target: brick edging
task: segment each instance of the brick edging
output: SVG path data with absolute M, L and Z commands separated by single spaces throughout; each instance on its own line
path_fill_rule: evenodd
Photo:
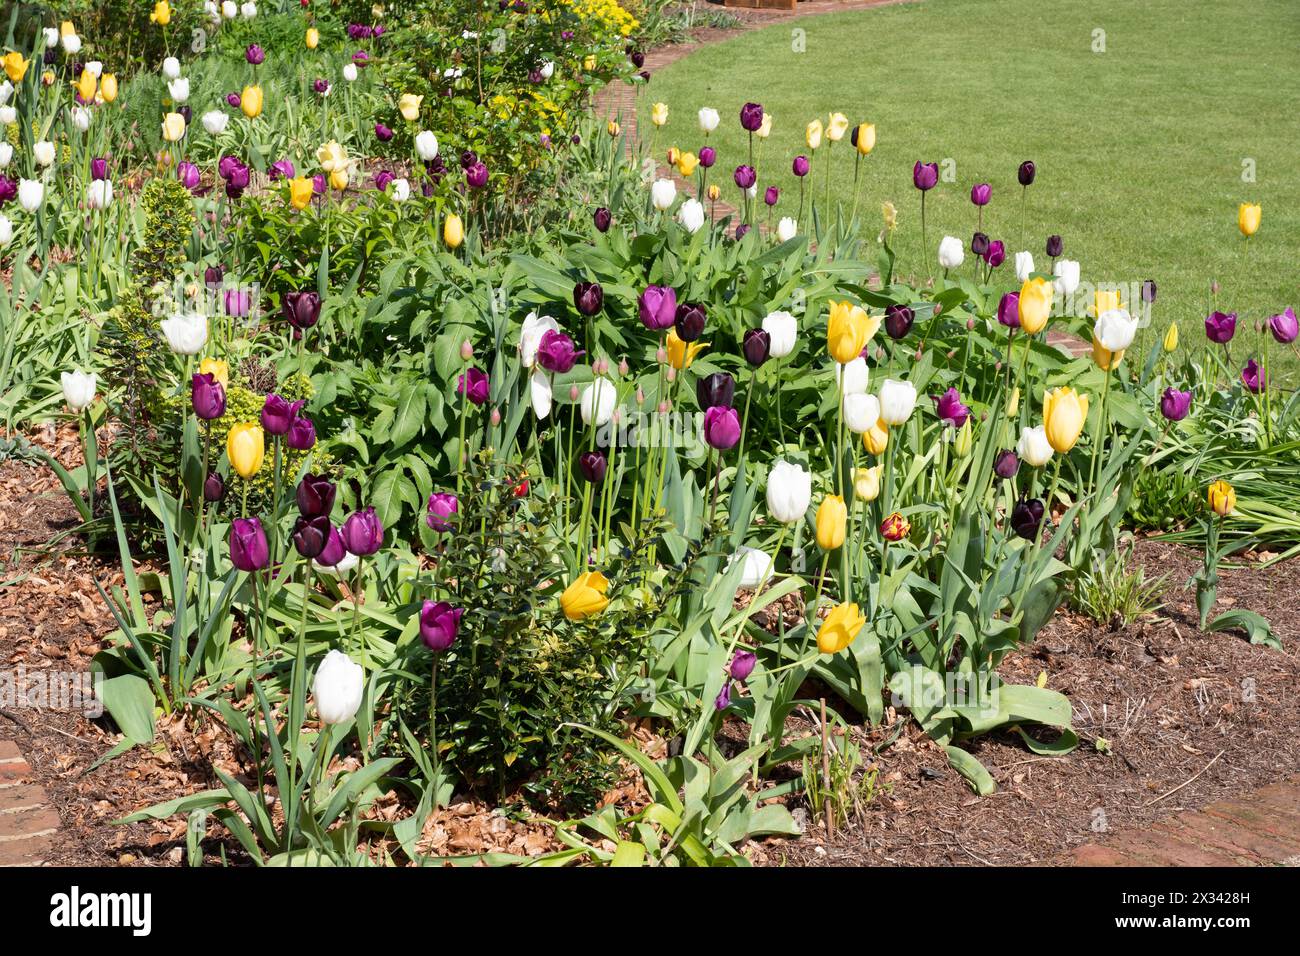
M 53 845 L 60 823 L 59 815 L 51 804 L 44 788 L 30 782 L 32 769 L 14 741 L 0 739 L 0 867 L 41 865 Z

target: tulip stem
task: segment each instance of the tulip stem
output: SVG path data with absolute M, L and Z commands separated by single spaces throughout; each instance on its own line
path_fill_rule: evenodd
M 1094 442 L 1093 453 L 1089 471 L 1089 480 L 1094 496 L 1098 491 L 1097 484 L 1101 478 L 1098 469 L 1099 454 L 1102 446 L 1107 436 L 1108 426 L 1108 397 L 1111 385 L 1112 373 L 1107 369 L 1105 384 L 1103 388 L 1099 429 Z
M 440 771 L 439 742 L 437 730 L 437 684 L 440 655 L 436 651 L 432 660 L 431 678 L 431 695 L 429 711 L 429 729 L 431 749 L 433 778 L 431 784 L 433 791 L 433 808 L 437 809 L 439 805 L 438 798 L 438 792 L 441 775 Z

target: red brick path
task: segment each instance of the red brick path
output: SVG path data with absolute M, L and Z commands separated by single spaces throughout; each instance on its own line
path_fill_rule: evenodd
M 43 788 L 27 782 L 32 771 L 15 743 L 7 740 L 0 740 L 0 866 L 39 865 L 52 845 L 54 836 L 60 824 L 60 818 L 52 807 Z

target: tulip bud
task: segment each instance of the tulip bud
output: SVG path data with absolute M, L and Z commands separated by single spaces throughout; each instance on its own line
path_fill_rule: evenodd
M 578 402 L 580 393 L 578 386 L 575 383 L 570 386 L 569 396 L 571 402 Z
M 463 361 L 467 362 L 472 360 L 474 354 L 472 342 L 467 339 L 463 341 L 460 347 L 460 355 Z
M 501 413 L 497 407 L 493 407 L 490 414 L 490 421 L 492 426 L 499 426 L 501 421 Z
M 220 502 L 224 498 L 225 492 L 225 483 L 219 472 L 210 472 L 205 480 L 203 490 L 204 500 L 210 503 Z

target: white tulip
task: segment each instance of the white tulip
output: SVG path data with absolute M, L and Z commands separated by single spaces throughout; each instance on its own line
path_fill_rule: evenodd
M 791 313 L 784 311 L 775 311 L 767 315 L 763 321 L 762 326 L 763 330 L 769 333 L 770 341 L 770 356 L 774 358 L 782 358 L 788 356 L 794 349 L 796 343 L 798 327 L 797 320 Z
M 1027 251 L 1016 252 L 1015 259 L 1015 270 L 1018 281 L 1023 282 L 1027 281 L 1030 276 L 1034 271 L 1034 262 L 1032 254 Z
M 29 213 L 34 212 L 43 204 L 44 196 L 44 184 L 38 180 L 20 179 L 18 191 L 18 197 L 21 207 Z
M 312 562 L 315 569 L 320 572 L 332 575 L 344 580 L 348 579 L 351 570 L 355 568 L 359 560 L 356 556 L 345 550 L 344 555 L 337 565 L 331 566 L 321 564 L 314 558 Z
M 70 116 L 75 129 L 81 132 L 86 132 L 89 128 L 91 120 L 91 116 L 90 111 L 83 107 L 79 106 L 74 106 L 70 112 Z
M 548 80 L 554 75 L 555 65 L 552 61 L 546 61 L 540 68 L 540 73 L 543 79 Z
M 188 77 L 178 77 L 170 82 L 168 85 L 169 94 L 175 103 L 182 104 L 188 100 L 190 92 L 190 82 Z
M 7 106 L 0 106 L 0 125 L 10 125 L 16 122 L 17 118 L 16 107 L 5 105 Z
M 101 77 L 103 70 L 103 65 L 101 61 L 93 60 L 86 63 L 84 68 L 89 74 L 97 79 Z
M 36 142 L 33 146 L 33 156 L 37 164 L 43 167 L 49 167 L 55 160 L 56 152 L 54 144 L 49 141 L 43 140 Z
M 181 67 L 179 60 L 173 56 L 169 56 L 164 59 L 162 66 L 162 73 L 165 79 L 171 81 L 180 77 Z
M 705 221 L 705 211 L 703 205 L 698 201 L 692 198 L 684 201 L 678 212 L 678 222 L 690 233 L 695 233 L 702 227 Z
M 534 371 L 530 377 L 530 389 L 531 405 L 538 420 L 544 420 L 549 416 L 553 402 L 553 393 L 550 373 L 540 368 Z
M 1045 426 L 1039 426 L 1032 428 L 1026 427 L 1022 429 L 1021 435 L 1016 446 L 1016 451 L 1020 458 L 1033 467 L 1041 467 L 1047 464 L 1053 454 L 1053 449 L 1046 435 Z
M 96 375 L 92 373 L 84 373 L 77 369 L 70 372 L 63 372 L 61 376 L 62 389 L 65 401 L 72 412 L 78 413 L 93 402 L 96 390 Z
M 774 519 L 782 523 L 792 523 L 803 519 L 811 502 L 811 474 L 796 464 L 780 459 L 773 464 L 767 477 L 766 498 L 768 508 Z
M 756 197 L 758 188 L 756 181 L 755 184 L 747 188 L 745 192 L 748 197 L 752 199 Z
M 877 425 L 880 419 L 880 404 L 876 396 L 862 393 L 844 395 L 844 420 L 848 428 L 855 434 L 863 434 Z
M 358 67 L 353 63 L 346 63 L 342 70 L 343 79 L 349 82 L 355 81 L 358 77 Z
M 6 247 L 12 242 L 13 234 L 12 224 L 8 218 L 0 213 L 0 248 Z
M 938 251 L 938 259 L 941 267 L 948 270 L 954 269 L 960 266 L 964 260 L 964 247 L 962 242 L 959 238 L 951 236 L 945 236 L 940 243 Z
M 671 207 L 676 198 L 677 191 L 675 183 L 670 179 L 662 178 L 656 180 L 652 186 L 651 196 L 654 207 L 658 210 L 662 211 Z
M 603 426 L 611 420 L 617 400 L 617 390 L 611 382 L 604 378 L 598 378 L 583 390 L 580 401 L 580 411 L 583 422 L 587 425 Z
M 417 154 L 422 161 L 433 161 L 439 153 L 439 145 L 435 134 L 427 129 L 418 133 L 415 138 L 415 145 Z
M 0 84 L 0 105 L 6 104 L 12 96 L 14 89 L 13 85 L 9 80 L 5 79 Z
M 229 120 L 229 114 L 221 110 L 212 110 L 202 114 L 201 122 L 207 133 L 213 136 L 220 135 L 227 127 Z
M 1125 309 L 1112 309 L 1104 312 L 1099 316 L 1094 326 L 1094 337 L 1103 347 L 1112 352 L 1117 352 L 1128 348 L 1132 343 L 1136 334 L 1138 323 Z
M 55 27 L 47 27 L 43 29 L 46 47 L 51 48 L 56 47 L 59 43 L 60 36 L 59 29 Z
M 242 16 L 246 19 L 252 19 L 256 17 L 258 12 L 257 4 L 251 0 L 247 2 L 243 3 L 240 9 Z
M 701 108 L 698 112 L 698 120 L 700 129 L 705 133 L 710 133 L 716 129 L 720 122 L 720 118 L 717 110 L 710 108 Z
M 69 34 L 61 38 L 62 46 L 66 53 L 70 55 L 75 55 L 82 49 L 82 40 L 77 34 Z
M 12 160 L 13 152 L 13 146 L 6 142 L 0 142 L 0 168 L 6 168 Z
M 365 678 L 363 668 L 354 662 L 345 654 L 337 650 L 331 650 L 317 668 L 312 691 L 320 721 L 328 725 L 342 724 L 352 719 L 358 711 L 362 700 Z
M 523 321 L 520 336 L 519 345 L 522 365 L 526 368 L 532 368 L 535 364 L 537 352 L 541 340 L 547 331 L 561 331 L 560 325 L 554 318 L 547 316 L 540 316 L 535 312 L 530 312 Z
M 836 374 L 842 395 L 861 393 L 867 391 L 869 375 L 866 361 L 862 356 L 858 356 L 848 363 L 841 365 L 836 362 Z
M 401 203 L 408 200 L 411 192 L 409 181 L 403 177 L 395 180 L 391 183 L 390 190 L 394 201 Z
M 217 0 L 205 0 L 204 9 L 212 23 L 219 23 L 221 18 L 220 6 Z
M 879 400 L 881 408 L 880 419 L 890 426 L 897 426 L 905 423 L 913 411 L 917 397 L 915 386 L 910 382 L 890 379 L 886 379 L 881 386 Z
M 207 340 L 208 332 L 208 323 L 206 317 L 200 313 L 179 313 L 161 322 L 161 330 L 173 354 L 190 355 L 198 354 L 203 348 Z
M 747 588 L 758 588 L 773 574 L 773 559 L 762 550 L 747 546 L 741 545 L 736 550 L 728 562 L 728 570 L 739 562 L 744 566 L 738 587 Z
M 93 209 L 101 209 L 106 208 L 112 203 L 113 195 L 112 183 L 107 180 L 94 180 L 87 187 L 86 196 L 89 207 Z
M 795 219 L 791 217 L 783 217 L 778 221 L 777 232 L 778 241 L 784 242 L 794 238 L 797 233 L 797 223 Z
M 1066 297 L 1073 295 L 1080 283 L 1080 265 L 1077 261 L 1066 259 L 1059 259 L 1054 266 L 1054 285 L 1057 293 Z
M 221 7 L 222 16 L 228 19 L 233 19 L 237 14 L 238 8 L 234 0 L 223 0 Z

